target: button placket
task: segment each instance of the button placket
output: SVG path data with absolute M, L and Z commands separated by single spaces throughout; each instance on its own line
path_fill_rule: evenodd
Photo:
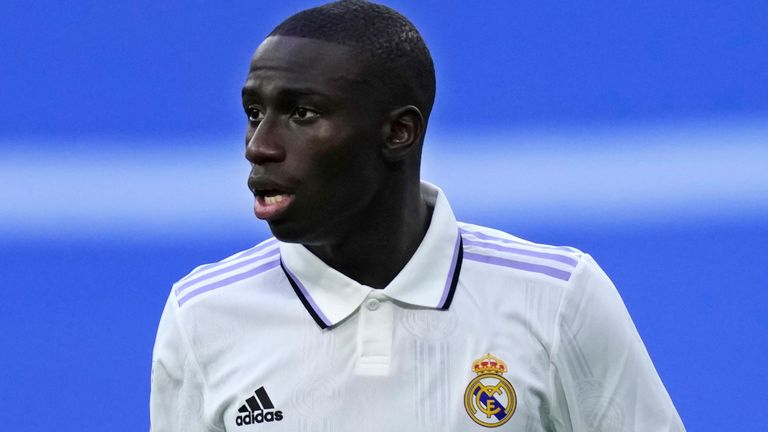
M 357 375 L 379 376 L 388 375 L 390 369 L 393 326 L 394 306 L 385 295 L 378 292 L 372 292 L 364 302 L 360 310 L 360 318 L 358 326 L 357 349 L 357 358 L 355 370 Z
M 379 308 L 380 302 L 379 300 L 375 299 L 370 299 L 366 301 L 366 308 L 370 311 L 375 311 Z

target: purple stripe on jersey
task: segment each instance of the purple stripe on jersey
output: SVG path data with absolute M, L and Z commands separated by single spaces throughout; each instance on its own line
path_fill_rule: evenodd
M 502 258 L 483 255 L 469 252 L 464 252 L 464 259 L 470 260 L 506 267 L 537 273 L 544 274 L 564 281 L 568 281 L 572 273 L 566 271 L 542 265 L 523 262 Z
M 295 283 L 301 292 L 301 293 L 317 316 L 329 327 L 334 323 L 327 318 L 327 317 L 317 305 L 301 281 L 289 270 L 287 266 L 282 266 L 288 275 Z
M 243 253 L 240 257 L 243 257 L 252 255 L 260 251 L 265 249 L 274 244 L 278 243 L 277 239 L 273 238 L 270 238 L 262 243 L 262 244 L 244 252 Z
M 195 284 L 223 274 L 246 266 L 254 263 L 260 260 L 274 256 L 279 254 L 279 248 L 275 248 L 263 254 L 246 260 L 233 263 L 225 266 L 223 262 L 221 268 L 210 273 L 205 274 L 198 277 L 189 279 L 187 280 L 176 288 L 176 294 L 179 294 L 191 286 Z
M 452 259 L 452 263 L 448 274 L 442 295 L 440 301 L 437 306 L 438 309 L 442 309 L 448 297 L 451 287 L 453 280 L 455 270 L 457 265 L 459 248 L 461 244 L 461 235 L 458 233 L 457 237 Z
M 229 285 L 265 272 L 269 270 L 280 266 L 280 259 L 275 259 L 266 263 L 242 273 L 237 274 L 227 278 L 191 291 L 178 300 L 179 307 L 191 299 L 206 292 Z
M 526 242 L 503 238 L 490 235 L 481 232 L 475 231 L 471 231 L 464 228 L 460 228 L 463 233 L 470 234 L 482 239 L 486 240 L 499 241 L 505 243 L 511 243 L 546 249 L 555 249 L 578 254 L 578 251 L 572 248 L 565 246 L 555 246 L 534 244 L 526 243 Z
M 252 248 L 235 255 L 222 261 L 217 262 L 208 264 L 202 265 L 198 267 L 191 273 L 178 281 L 181 282 L 187 280 L 198 274 L 200 272 L 209 268 L 225 264 L 239 258 L 246 257 L 254 254 L 276 243 L 278 241 L 274 238 L 271 238 Z
M 578 264 L 577 260 L 568 256 L 544 252 L 540 252 L 495 244 L 482 241 L 470 240 L 464 237 L 464 246 L 476 246 L 488 249 L 528 256 L 547 259 L 570 265 L 574 267 Z

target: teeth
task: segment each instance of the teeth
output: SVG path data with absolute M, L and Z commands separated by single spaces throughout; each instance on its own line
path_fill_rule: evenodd
M 265 196 L 264 199 L 265 203 L 269 205 L 272 204 L 278 203 L 284 200 L 285 196 L 283 195 L 276 195 L 272 196 Z

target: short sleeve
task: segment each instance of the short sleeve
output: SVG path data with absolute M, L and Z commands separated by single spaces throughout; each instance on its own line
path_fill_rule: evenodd
M 685 430 L 681 420 L 653 365 L 642 341 L 614 285 L 589 255 L 585 255 L 572 276 L 561 303 L 552 348 L 553 373 L 552 384 L 557 389 L 560 424 L 573 431 L 596 431 L 677 432 Z
M 206 432 L 221 430 L 205 422 L 205 386 L 200 369 L 190 349 L 189 344 L 178 323 L 178 307 L 172 294 L 166 304 L 159 325 L 153 353 L 150 401 L 150 416 L 151 432 Z

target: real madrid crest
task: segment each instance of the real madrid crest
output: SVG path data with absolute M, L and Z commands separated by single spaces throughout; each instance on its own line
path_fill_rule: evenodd
M 500 359 L 488 353 L 488 354 L 474 361 L 471 368 L 477 375 L 467 386 L 464 396 L 465 409 L 472 420 L 485 427 L 498 427 L 507 422 L 514 414 L 516 407 L 517 399 L 515 391 L 511 384 L 503 375 L 507 370 L 506 363 Z

